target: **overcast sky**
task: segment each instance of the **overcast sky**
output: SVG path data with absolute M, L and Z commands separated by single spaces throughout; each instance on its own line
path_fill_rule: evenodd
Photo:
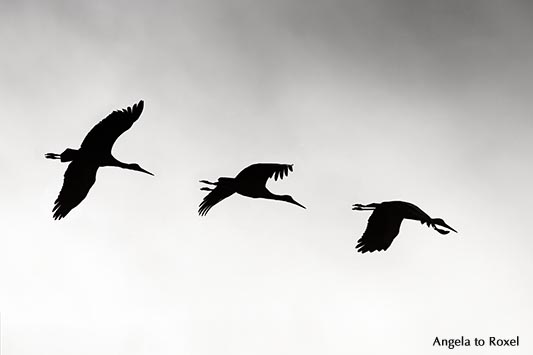
M 459 348 L 454 354 L 493 353 L 531 354 L 533 275 L 531 224 L 533 125 L 533 5 L 527 1 L 318 0 L 220 1 L 0 1 L 0 120 L 1 214 L 0 267 L 1 354 L 266 354 L 439 354 L 449 350 L 431 347 L 435 337 L 522 337 L 518 350 Z M 142 98 L 146 105 L 140 120 L 116 142 L 113 153 L 119 160 L 138 163 L 156 177 L 115 168 L 102 168 L 86 200 L 61 221 L 52 220 L 52 205 L 61 187 L 66 164 L 44 159 L 44 154 L 78 147 L 88 130 L 111 111 L 132 105 Z M 205 218 L 196 214 L 204 194 L 197 180 L 233 175 L 254 162 L 293 163 L 294 171 L 285 180 L 267 184 L 274 193 L 291 195 L 308 210 L 285 203 L 234 196 L 213 208 Z M 369 213 L 351 211 L 351 204 L 403 200 L 415 203 L 433 217 L 441 217 L 460 233 L 443 236 L 415 221 L 404 221 L 400 235 L 386 253 L 355 253 L 356 240 L 363 234 Z

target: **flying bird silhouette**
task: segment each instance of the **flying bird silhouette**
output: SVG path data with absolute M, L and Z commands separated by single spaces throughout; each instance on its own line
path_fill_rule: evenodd
M 115 142 L 121 134 L 128 130 L 140 116 L 143 110 L 144 102 L 142 101 L 126 109 L 114 111 L 92 128 L 83 141 L 79 150 L 67 148 L 62 154 L 48 153 L 44 156 L 49 159 L 58 159 L 62 162 L 71 162 L 66 169 L 62 188 L 54 204 L 53 211 L 53 218 L 57 220 L 65 217 L 69 212 L 83 201 L 96 180 L 96 174 L 99 167 L 113 166 L 145 173 L 153 176 L 153 174 L 145 170 L 135 163 L 130 164 L 121 162 L 112 156 L 111 150 Z
M 366 230 L 357 243 L 356 250 L 362 253 L 385 250 L 389 248 L 392 242 L 399 232 L 403 219 L 408 219 L 417 220 L 424 224 L 432 227 L 441 234 L 448 234 L 450 229 L 451 230 L 457 233 L 457 231 L 445 223 L 443 219 L 439 218 L 432 218 L 414 204 L 408 202 L 398 201 L 389 201 L 380 203 L 373 203 L 366 205 L 358 204 L 354 204 L 352 209 L 361 211 L 374 210 L 369 218 Z M 445 230 L 438 228 L 437 225 L 449 229 Z
M 203 183 L 216 186 L 215 188 L 204 187 L 200 190 L 211 191 L 208 195 L 205 196 L 199 207 L 198 213 L 202 216 L 206 215 L 211 208 L 221 201 L 235 193 L 252 198 L 263 198 L 288 202 L 304 208 L 304 206 L 297 202 L 290 195 L 275 195 L 266 188 L 266 183 L 269 178 L 274 177 L 274 181 L 288 175 L 289 171 L 293 171 L 292 165 L 271 163 L 258 163 L 249 166 L 240 172 L 235 178 L 225 177 L 220 177 L 217 182 L 210 182 L 206 180 L 199 180 Z

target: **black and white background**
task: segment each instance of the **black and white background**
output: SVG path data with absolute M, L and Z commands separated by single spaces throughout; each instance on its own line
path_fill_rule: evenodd
M 457 348 L 455 354 L 532 354 L 533 276 L 531 225 L 533 126 L 533 5 L 530 1 L 388 0 L 356 1 L 340 0 L 48 1 L 0 0 L 0 233 L 1 354 L 440 354 L 451 350 L 431 346 L 435 337 L 520 337 L 520 348 Z M 61 221 L 53 221 L 51 211 L 67 165 L 44 159 L 44 153 L 78 147 L 88 130 L 111 111 L 129 106 L 143 98 L 146 106 L 140 120 L 118 140 L 113 152 L 121 161 L 134 162 L 155 173 L 155 177 L 113 168 L 99 169 L 97 181 L 84 202 Z M 350 211 L 351 204 L 405 199 L 418 205 L 433 217 L 441 217 L 460 232 L 444 237 L 414 221 L 404 222 L 401 233 L 387 252 L 360 255 L 354 248 L 366 225 L 368 213 Z M 273 193 L 290 194 L 308 210 L 279 202 L 232 197 L 211 210 L 203 219 L 196 212 L 203 195 L 198 180 L 232 176 L 253 162 L 294 163 L 294 172 L 286 180 L 268 183 Z

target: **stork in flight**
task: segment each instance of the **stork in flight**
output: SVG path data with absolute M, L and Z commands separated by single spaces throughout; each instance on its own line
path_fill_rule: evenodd
M 439 218 L 432 218 L 414 204 L 408 202 L 398 201 L 388 201 L 380 203 L 373 203 L 366 205 L 358 204 L 354 204 L 352 209 L 360 211 L 373 210 L 373 212 L 369 218 L 366 230 L 357 243 L 356 249 L 361 253 L 385 250 L 389 248 L 392 242 L 399 232 L 401 223 L 405 219 L 417 220 L 424 224 L 432 227 L 441 234 L 448 234 L 450 230 L 457 233 L 457 231 L 445 223 L 443 219 Z M 437 225 L 450 229 L 446 230 L 438 228 Z
M 220 177 L 217 182 L 211 182 L 204 180 L 199 181 L 203 183 L 216 186 L 215 188 L 204 187 L 200 190 L 211 191 L 204 198 L 199 207 L 198 214 L 202 216 L 206 215 L 211 208 L 221 201 L 235 193 L 252 198 L 261 198 L 284 201 L 297 205 L 305 209 L 305 207 L 296 201 L 289 195 L 275 195 L 266 188 L 266 183 L 268 179 L 274 177 L 274 181 L 288 175 L 289 171 L 293 171 L 292 165 L 271 163 L 258 163 L 249 166 L 240 172 L 235 178 L 225 177 Z
M 112 147 L 121 134 L 128 130 L 141 115 L 144 104 L 142 100 L 138 103 L 126 109 L 114 111 L 92 128 L 81 144 L 80 150 L 67 148 L 62 154 L 48 153 L 44 156 L 49 159 L 58 159 L 62 162 L 71 162 L 66 169 L 62 188 L 55 202 L 53 218 L 58 219 L 64 218 L 69 212 L 83 201 L 96 180 L 96 174 L 99 167 L 113 166 L 145 173 L 153 176 L 153 174 L 145 170 L 135 163 L 130 164 L 121 162 L 111 155 Z

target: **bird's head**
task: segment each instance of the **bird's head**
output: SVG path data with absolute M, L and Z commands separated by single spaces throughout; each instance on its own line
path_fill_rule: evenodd
M 141 165 L 134 163 L 133 164 L 129 164 L 129 166 L 128 166 L 130 170 L 133 170 L 141 172 L 154 176 L 155 175 L 146 170 L 139 166 Z
M 457 232 L 457 231 L 445 223 L 443 219 L 440 218 L 436 218 L 431 220 L 431 224 L 434 229 L 441 234 L 448 234 L 450 230 L 455 232 L 456 234 Z M 447 228 L 448 230 L 444 230 L 436 227 L 436 225 L 438 225 Z
M 297 202 L 289 195 L 284 195 L 282 196 L 281 196 L 284 201 L 294 204 L 305 209 L 307 208 L 301 204 Z

